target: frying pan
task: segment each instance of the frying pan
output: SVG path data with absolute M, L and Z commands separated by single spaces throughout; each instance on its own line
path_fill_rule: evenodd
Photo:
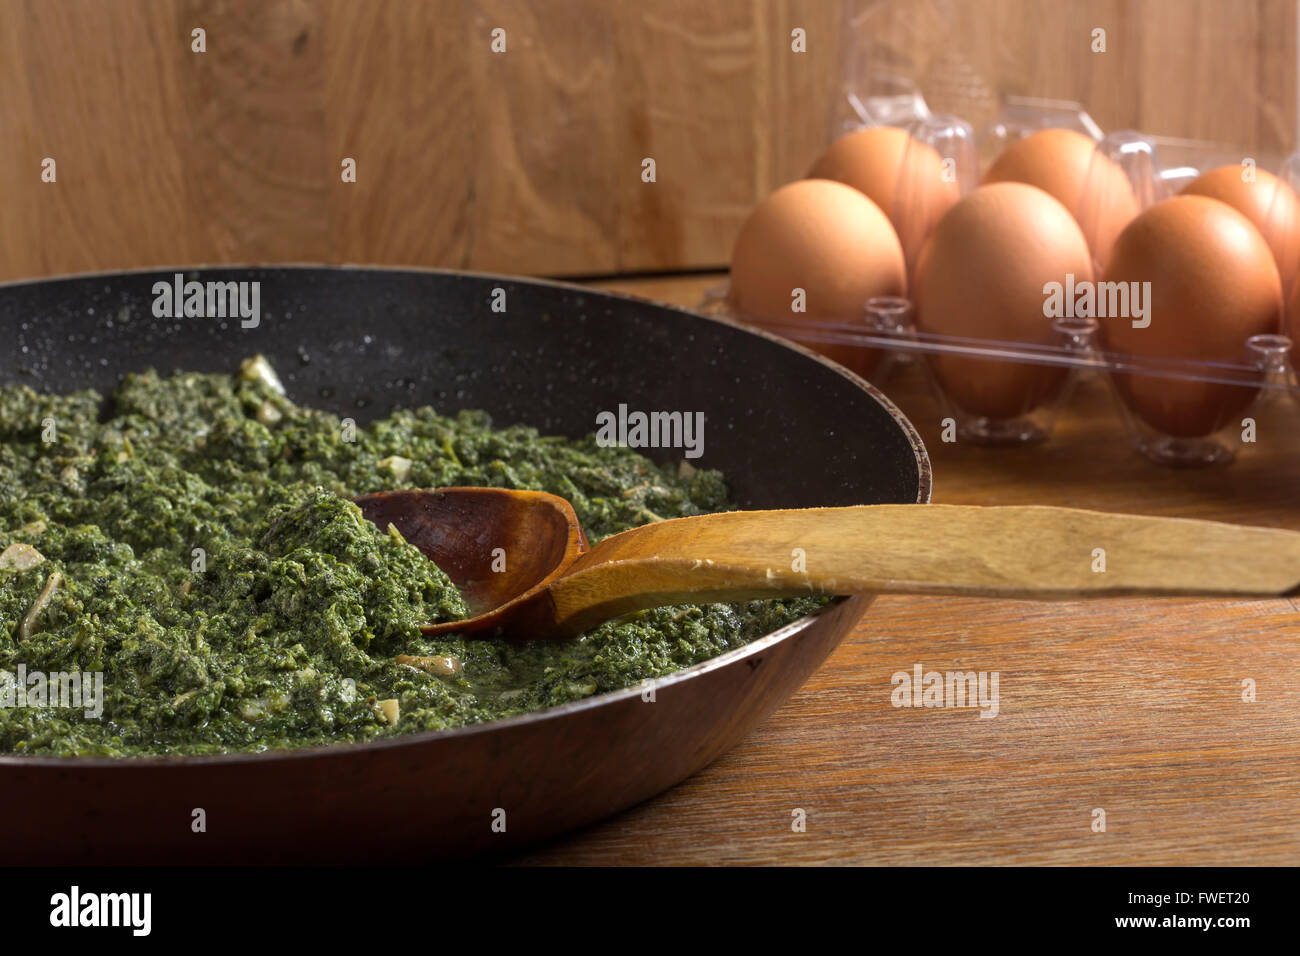
M 366 422 L 398 404 L 487 409 L 499 424 L 526 423 L 546 432 L 578 436 L 594 432 L 596 413 L 619 407 L 705 412 L 704 455 L 694 464 L 724 470 L 739 506 L 752 509 L 927 502 L 931 469 L 919 436 L 893 405 L 862 379 L 800 347 L 718 319 L 569 285 L 477 274 L 360 268 L 290 268 L 186 271 L 185 280 L 260 282 L 261 323 L 249 329 L 238 319 L 153 317 L 153 285 L 173 281 L 174 271 L 101 274 L 0 285 L 0 381 L 63 392 L 91 386 L 107 393 L 123 373 L 138 369 L 232 371 L 243 357 L 260 352 L 273 361 L 292 399 Z M 0 756 L 0 806 L 6 858 L 14 863 L 321 863 L 414 861 L 507 852 L 617 812 L 661 792 L 718 758 L 799 687 L 858 620 L 871 599 L 853 596 L 727 653 L 655 682 L 652 695 L 637 687 L 498 722 L 357 745 L 196 758 L 83 759 Z M 672 450 L 651 451 L 651 457 L 672 461 Z M 191 826 L 202 808 L 207 832 Z

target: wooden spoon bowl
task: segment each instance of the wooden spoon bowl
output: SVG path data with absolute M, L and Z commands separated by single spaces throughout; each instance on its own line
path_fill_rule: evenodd
M 485 627 L 544 592 L 575 558 L 589 549 L 587 538 L 571 506 L 564 499 L 543 492 L 480 488 L 451 487 L 422 492 L 390 491 L 354 498 L 363 515 L 384 530 L 390 525 L 444 571 L 461 592 L 474 617 L 485 618 Z M 430 625 L 426 634 L 457 629 L 455 625 Z

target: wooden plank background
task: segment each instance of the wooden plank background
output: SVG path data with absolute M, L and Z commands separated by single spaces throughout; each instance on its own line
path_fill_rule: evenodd
M 726 263 L 734 234 L 752 205 L 775 186 L 800 175 L 823 146 L 850 52 L 882 46 L 929 91 L 934 106 L 982 122 L 996 109 L 998 92 L 1085 100 L 1102 126 L 1215 139 L 1272 154 L 1291 150 L 1297 129 L 1295 0 L 1005 0 L 953 0 L 645 0 L 635 3 L 559 0 L 0 0 L 0 278 L 199 262 L 372 262 L 562 275 L 696 268 Z M 339 162 L 350 155 L 358 162 L 358 182 L 342 184 Z M 489 46 L 493 27 L 507 30 L 507 53 L 494 55 Z M 790 35 L 796 26 L 807 31 L 807 53 L 792 53 Z M 41 160 L 57 160 L 58 183 L 40 182 Z M 1090 53 L 1091 30 L 1107 30 L 1107 53 Z M 192 28 L 207 30 L 207 53 L 190 52 Z M 846 12 L 863 13 L 863 27 L 851 36 L 843 27 Z M 641 160 L 657 162 L 657 183 L 641 182 Z

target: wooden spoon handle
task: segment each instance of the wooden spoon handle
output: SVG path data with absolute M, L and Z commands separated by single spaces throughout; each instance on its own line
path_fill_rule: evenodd
M 1126 515 L 1039 506 L 991 507 L 911 504 L 728 513 L 670 520 L 625 532 L 604 540 L 570 566 L 551 588 L 557 619 L 568 633 L 631 610 L 681 603 L 705 603 L 791 595 L 890 592 L 953 594 L 1012 598 L 1051 599 L 1111 595 L 1281 595 L 1300 587 L 1300 532 L 1186 519 Z

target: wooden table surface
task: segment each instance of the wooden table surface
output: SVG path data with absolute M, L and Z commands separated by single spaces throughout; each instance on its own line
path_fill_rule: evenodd
M 1288 599 L 1252 602 L 1119 600 L 1055 604 L 885 595 L 803 689 L 722 759 L 674 789 L 636 808 L 519 858 L 537 864 L 1296 864 L 1300 856 L 1300 607 Z M 1260 439 L 1227 468 L 1175 471 L 1150 464 L 1131 449 L 1106 393 L 1095 386 L 1076 394 L 1051 443 L 1027 449 L 987 449 L 940 442 L 939 412 L 916 369 L 906 369 L 884 385 L 920 430 L 933 459 L 935 502 L 982 504 L 1036 503 L 1211 518 L 1300 529 L 1300 407 L 1259 414 Z M 970 709 L 894 708 L 890 676 L 918 664 L 926 670 L 998 671 L 1000 712 L 991 720 Z M 603 287 L 693 307 L 718 276 L 600 282 Z M 806 812 L 806 832 L 792 832 L 792 810 Z M 1257 700 L 1243 702 L 1242 681 L 1255 681 Z M 1105 811 L 1105 832 L 1094 832 L 1095 810 Z

